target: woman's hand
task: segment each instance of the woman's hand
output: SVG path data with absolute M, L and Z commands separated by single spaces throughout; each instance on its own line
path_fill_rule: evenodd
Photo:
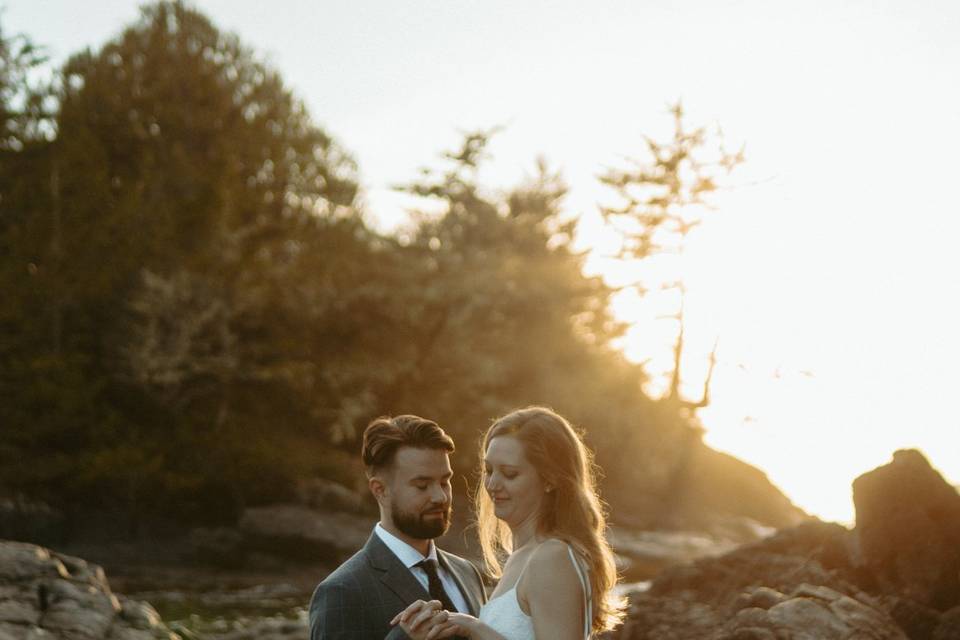
M 451 635 L 442 635 L 450 625 L 448 623 L 448 612 L 443 610 L 441 602 L 437 600 L 426 601 L 416 600 L 391 620 L 391 625 L 399 624 L 406 634 L 413 640 L 433 640 L 437 638 L 445 638 Z
M 393 625 L 399 624 L 412 640 L 441 640 L 457 636 L 471 638 L 479 623 L 475 617 L 462 613 L 444 611 L 439 600 L 427 601 L 417 600 L 395 616 L 391 623 Z

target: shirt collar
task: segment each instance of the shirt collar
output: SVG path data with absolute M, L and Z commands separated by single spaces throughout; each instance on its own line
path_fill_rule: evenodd
M 436 562 L 438 561 L 436 547 L 433 541 L 430 541 L 428 555 L 424 556 L 414 548 L 388 531 L 378 522 L 374 530 L 381 540 L 407 568 L 411 568 L 425 559 L 430 559 Z

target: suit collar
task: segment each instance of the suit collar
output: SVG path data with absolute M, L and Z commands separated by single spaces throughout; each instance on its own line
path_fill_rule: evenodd
M 429 594 L 407 568 L 375 533 L 371 533 L 365 546 L 364 551 L 372 568 L 376 570 L 382 583 L 399 597 L 404 603 L 410 603 L 419 599 L 430 600 Z
M 384 543 L 375 532 L 372 532 L 363 549 L 371 566 L 379 573 L 380 580 L 403 601 L 409 604 L 418 599 L 430 600 L 429 594 L 411 572 Z M 449 554 L 436 547 L 438 563 L 452 576 L 469 607 L 471 615 L 478 615 L 481 604 L 478 600 L 474 591 L 466 586 L 460 574 L 459 568 L 450 561 Z

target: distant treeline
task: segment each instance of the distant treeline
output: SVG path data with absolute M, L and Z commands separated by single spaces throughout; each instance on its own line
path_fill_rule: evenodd
M 354 485 L 358 434 L 368 420 L 381 414 L 414 412 L 436 420 L 458 441 L 457 469 L 472 478 L 477 436 L 496 415 L 532 402 L 550 405 L 583 427 L 605 473 L 606 498 L 644 515 L 661 508 L 691 446 L 700 446 L 697 425 L 674 404 L 654 401 L 641 391 L 645 373 L 610 344 L 624 329 L 610 314 L 611 287 L 582 274 L 583 256 L 572 249 L 573 226 L 559 215 L 565 188 L 560 178 L 541 165 L 538 176 L 506 193 L 491 194 L 475 181 L 488 136 L 473 133 L 434 170 L 415 177 L 405 189 L 439 204 L 401 236 L 379 234 L 364 221 L 354 161 L 320 128 L 272 70 L 234 36 L 220 31 L 204 16 L 179 2 L 162 2 L 144 7 L 141 18 L 98 51 L 79 52 L 45 85 L 36 84 L 44 56 L 26 37 L 2 33 L 0 208 L 0 493 L 30 496 L 70 510 L 100 506 L 123 511 L 134 520 L 161 515 L 192 521 L 227 521 L 246 505 L 290 498 L 298 480 L 318 475 Z

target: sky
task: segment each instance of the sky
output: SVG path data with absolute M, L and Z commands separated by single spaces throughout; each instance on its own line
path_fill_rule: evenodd
M 711 346 L 720 339 L 710 407 L 701 412 L 708 444 L 758 466 L 799 506 L 820 517 L 849 523 L 854 518 L 849 485 L 857 475 L 887 462 L 896 448 L 919 447 L 951 483 L 960 483 L 960 421 L 956 407 L 960 360 L 960 201 L 956 192 L 960 145 L 960 4 L 950 0 L 812 0 L 793 2 L 762 0 L 432 1 L 197 0 L 194 4 L 224 30 L 234 31 L 282 75 L 313 116 L 359 162 L 366 210 L 383 230 L 402 229 L 409 201 L 389 187 L 412 180 L 421 166 L 436 166 L 440 151 L 454 147 L 464 131 L 502 127 L 489 148 L 493 158 L 481 177 L 492 188 L 506 188 L 533 174 L 537 157 L 543 156 L 571 185 L 565 211 L 580 218 L 580 244 L 597 249 L 586 268 L 613 281 L 631 276 L 602 257 L 612 244 L 597 215 L 597 205 L 609 196 L 596 178 L 606 169 L 643 156 L 643 135 L 662 139 L 672 131 L 667 105 L 682 98 L 689 125 L 720 126 L 729 146 L 745 145 L 746 160 L 690 242 L 679 269 L 687 285 L 686 392 L 698 396 Z M 5 33 L 25 32 L 58 62 L 86 46 L 97 48 L 138 17 L 137 1 L 0 0 Z M 635 299 L 626 294 L 616 302 L 616 313 L 633 324 L 623 349 L 655 374 L 667 371 L 675 324 L 657 317 L 669 310 L 662 298 Z

